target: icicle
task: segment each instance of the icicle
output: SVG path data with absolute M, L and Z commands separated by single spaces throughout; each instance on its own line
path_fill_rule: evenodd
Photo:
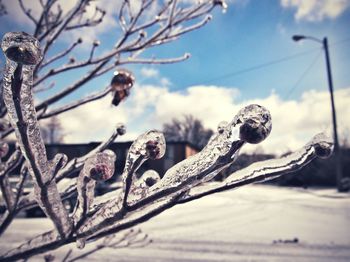
M 175 192 L 179 186 L 183 189 L 187 189 L 203 182 L 209 181 L 223 169 L 230 165 L 245 142 L 252 143 L 258 143 L 265 139 L 269 134 L 272 127 L 270 114 L 268 110 L 261 106 L 253 104 L 245 107 L 238 112 L 231 123 L 221 122 L 218 127 L 218 132 L 213 135 L 204 149 L 200 152 L 175 165 L 166 172 L 162 180 L 151 188 L 151 193 L 155 191 L 160 191 L 166 188 L 173 188 Z
M 56 184 L 53 178 L 58 167 L 48 162 L 45 147 L 41 136 L 39 127 L 36 116 L 36 112 L 32 95 L 31 90 L 33 82 L 33 72 L 35 65 L 41 61 L 42 55 L 39 45 L 39 41 L 33 37 L 23 32 L 11 32 L 4 35 L 1 46 L 6 56 L 6 67 L 3 82 L 3 96 L 11 124 L 14 128 L 18 143 L 23 155 L 26 159 L 28 163 L 28 168 L 30 173 L 36 182 L 35 189 L 36 200 L 47 215 L 54 223 L 59 233 L 64 237 L 70 232 L 71 224 L 68 217 L 68 213 L 65 209 L 60 197 Z M 58 161 L 61 167 L 64 161 Z
M 114 172 L 114 167 L 116 159 L 116 156 L 113 151 L 109 150 L 104 150 L 103 152 L 95 154 L 95 155 L 87 159 L 82 170 L 79 175 L 77 183 L 78 196 L 76 209 L 73 216 L 74 218 L 74 223 L 77 229 L 82 223 L 93 202 L 94 196 L 94 192 L 96 181 L 104 181 L 109 179 L 113 176 Z M 77 239 L 77 247 L 82 249 L 85 245 L 85 239 Z

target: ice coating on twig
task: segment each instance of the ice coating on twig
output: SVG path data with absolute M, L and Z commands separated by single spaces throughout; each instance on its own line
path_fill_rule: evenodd
M 84 166 L 79 175 L 77 183 L 78 196 L 76 209 L 74 213 L 74 223 L 77 230 L 82 223 L 93 202 L 94 198 L 95 189 L 96 181 L 104 181 L 109 179 L 113 176 L 115 167 L 116 156 L 114 152 L 110 150 L 104 150 L 103 152 L 97 153 L 86 160 Z M 83 248 L 85 245 L 85 239 L 77 239 L 77 244 L 78 248 Z
M 154 159 L 162 157 L 165 152 L 165 142 L 164 135 L 158 131 L 154 130 L 151 130 L 139 136 L 130 147 L 126 160 L 126 163 L 122 174 L 123 186 L 123 192 L 116 192 L 114 197 L 105 202 L 104 206 L 95 213 L 92 218 L 88 219 L 80 229 L 78 232 L 83 232 L 87 229 L 97 226 L 107 219 L 117 219 L 123 212 L 123 208 L 127 209 L 127 202 L 128 198 L 132 199 L 135 195 L 139 196 L 139 192 L 145 192 L 142 190 L 134 190 L 130 191 L 134 174 L 141 165 L 149 158 Z
M 300 149 L 286 156 L 276 159 L 272 159 L 256 162 L 231 174 L 226 180 L 220 183 L 213 184 L 209 184 L 191 189 L 188 193 L 180 202 L 186 202 L 214 193 L 219 192 L 252 183 L 266 181 L 288 173 L 297 171 L 312 161 L 315 157 L 326 158 L 332 154 L 333 148 L 333 143 L 331 138 L 323 133 L 320 133 L 312 138 L 312 140 Z
M 122 176 L 124 184 L 124 194 L 123 206 L 126 207 L 127 205 L 127 199 L 130 189 L 133 177 L 134 174 L 141 165 L 148 159 L 158 159 L 162 157 L 165 153 L 166 145 L 164 135 L 160 132 L 156 130 L 151 130 L 141 135 L 134 141 L 129 150 L 126 160 L 125 168 L 124 168 Z
M 37 121 L 35 108 L 31 90 L 33 82 L 33 72 L 35 64 L 39 63 L 42 58 L 39 42 L 33 37 L 23 32 L 5 33 L 1 46 L 6 56 L 6 67 L 3 82 L 3 96 L 11 124 L 14 128 L 18 143 L 23 155 L 28 162 L 29 171 L 35 181 L 35 191 L 36 199 L 43 210 L 51 219 L 55 225 L 59 233 L 64 236 L 70 232 L 71 224 L 69 221 L 68 214 L 63 205 L 55 182 L 53 178 L 58 169 L 63 166 L 62 156 L 56 157 L 52 163 L 47 160 L 46 150 L 41 136 L 39 126 Z M 53 166 L 54 163 L 60 166 Z
M 182 187 L 182 189 L 187 189 L 203 182 L 209 181 L 218 174 L 221 170 L 225 168 L 233 162 L 235 157 L 245 142 L 255 143 L 260 142 L 268 136 L 272 128 L 270 112 L 262 106 L 253 104 L 247 106 L 240 110 L 230 123 L 224 122 L 220 122 L 218 128 L 218 132 L 213 135 L 204 149 L 200 152 L 175 165 L 167 171 L 161 181 L 151 188 L 151 191 L 159 191 L 165 188 L 173 188 Z

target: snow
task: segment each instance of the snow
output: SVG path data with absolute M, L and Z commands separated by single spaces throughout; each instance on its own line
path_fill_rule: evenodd
M 155 241 L 148 246 L 141 248 L 104 249 L 88 257 L 83 261 L 257 261 L 350 261 L 350 194 L 339 194 L 330 189 L 306 190 L 276 187 L 261 185 L 254 185 L 213 195 L 188 203 L 174 207 L 145 223 L 138 226 Z M 50 222 L 45 219 L 16 219 L 12 226 L 0 241 L 1 250 L 14 246 L 21 240 L 50 228 Z M 69 248 L 74 248 L 73 257 L 94 247 L 96 243 L 89 243 L 82 251 L 76 249 L 74 244 L 52 252 L 60 261 Z M 298 243 L 273 243 L 274 240 L 291 240 L 298 237 Z M 34 260 L 42 261 L 38 257 Z

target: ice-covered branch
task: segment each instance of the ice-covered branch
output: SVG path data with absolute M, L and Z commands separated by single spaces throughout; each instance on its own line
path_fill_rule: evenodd
M 78 231 L 76 236 L 66 239 L 65 243 L 69 243 L 82 238 L 87 239 L 97 239 L 144 222 L 176 204 L 186 202 L 216 192 L 278 176 L 288 172 L 294 171 L 309 162 L 316 156 L 327 157 L 331 152 L 332 144 L 323 135 L 318 135 L 304 148 L 280 160 L 267 161 L 252 165 L 244 170 L 234 173 L 224 182 L 220 184 L 201 186 L 204 182 L 211 180 L 215 175 L 233 162 L 240 148 L 246 143 L 259 143 L 267 137 L 271 130 L 271 118 L 269 112 L 263 107 L 256 105 L 251 105 L 241 109 L 230 123 L 224 122 L 219 123 L 217 132 L 210 140 L 207 146 L 199 153 L 179 163 L 169 170 L 158 183 L 157 174 L 145 173 L 146 177 L 142 183 L 136 182 L 132 185 L 132 177 L 139 164 L 148 156 L 159 156 L 160 150 L 153 141 L 152 136 L 145 134 L 135 141 L 129 152 L 126 168 L 123 175 L 125 183 L 123 192 L 116 192 L 114 199 L 109 199 L 101 203 L 91 212 L 86 214 L 86 220 Z M 28 256 L 52 249 L 56 246 L 62 244 L 53 230 L 35 238 L 16 249 L 7 253 L 5 257 L 11 259 Z M 127 203 L 127 209 L 124 204 L 126 197 L 133 193 L 130 189 L 133 185 L 136 190 L 136 196 Z M 142 187 L 142 194 L 137 196 L 137 183 Z M 131 185 L 128 190 L 126 185 Z M 151 181 L 147 182 L 148 177 Z
M 23 189 L 24 185 L 27 175 L 27 169 L 25 165 L 22 165 L 22 167 L 20 173 L 20 179 L 15 189 L 14 196 L 12 202 L 12 204 L 7 206 L 7 209 L 3 215 L 0 219 L 0 235 L 2 235 L 10 224 L 16 215 L 17 213 L 17 207 L 19 199 L 23 193 Z M 11 186 L 9 185 L 8 184 L 8 189 L 12 190 Z
M 79 175 L 77 184 L 78 196 L 77 203 L 73 217 L 76 231 L 82 224 L 86 218 L 86 214 L 88 213 L 91 206 L 93 202 L 95 191 L 95 187 L 96 181 L 104 181 L 109 179 L 113 176 L 114 172 L 114 167 L 116 159 L 116 156 L 112 150 L 106 150 L 87 159 L 82 170 Z M 77 244 L 79 248 L 83 248 L 85 245 L 85 239 L 78 239 Z
M 87 154 L 81 157 L 75 158 L 69 161 L 65 167 L 57 173 L 56 180 L 57 182 L 64 178 L 66 176 L 81 169 L 85 161 L 89 158 L 97 153 L 101 152 L 107 148 L 118 136 L 123 135 L 125 134 L 126 130 L 124 125 L 122 124 L 117 124 L 116 128 L 112 134 L 107 140 L 103 142 L 94 149 Z
M 63 179 L 73 173 L 80 171 L 84 164 L 87 159 L 104 150 L 120 135 L 123 135 L 125 132 L 125 128 L 123 124 L 118 124 L 111 136 L 105 141 L 98 146 L 87 154 L 81 157 L 71 159 L 64 168 L 60 169 L 56 176 L 56 180 L 59 190 L 62 199 L 65 199 L 73 195 L 77 188 L 77 183 L 76 179 Z M 19 202 L 16 212 L 36 206 L 36 203 L 33 192 L 29 194 L 22 197 Z
M 8 165 L 2 163 L 2 158 L 6 156 L 8 154 L 9 148 L 8 144 L 6 142 L 0 141 L 0 166 L 2 173 L 0 177 L 0 189 L 8 210 L 12 210 L 14 206 L 15 198 L 10 185 L 9 180 L 7 175 Z
M 68 25 L 65 30 L 71 30 L 80 28 L 85 27 L 91 27 L 96 26 L 102 22 L 105 15 L 106 15 L 106 11 L 103 10 L 97 7 L 95 8 L 95 12 L 91 18 L 86 18 L 84 22 L 73 24 L 75 25 Z
M 52 162 L 48 162 L 44 144 L 42 140 L 34 106 L 34 101 L 31 93 L 33 72 L 35 66 L 42 58 L 41 52 L 38 41 L 30 35 L 23 33 L 7 33 L 4 37 L 1 46 L 6 56 L 6 67 L 3 90 L 5 103 L 11 123 L 15 131 L 18 142 L 23 155 L 27 161 L 29 170 L 35 181 L 35 193 L 36 199 L 43 210 L 50 217 L 59 233 L 63 237 L 70 233 L 71 226 L 71 222 L 69 221 L 68 214 L 63 205 L 58 191 L 54 177 L 64 163 L 64 157 L 57 155 Z
M 174 58 L 161 59 L 153 58 L 146 59 L 129 57 L 125 60 L 120 60 L 119 62 L 120 66 L 122 64 L 134 63 L 141 64 L 166 64 L 177 63 L 183 61 L 184 61 L 190 58 L 190 54 L 188 53 L 187 53 L 180 57 Z
M 44 113 L 37 118 L 42 119 L 43 119 L 58 115 L 65 112 L 78 107 L 82 105 L 90 102 L 95 101 L 104 97 L 111 92 L 112 88 L 109 86 L 107 87 L 101 91 L 94 94 L 92 94 L 84 98 L 76 100 L 68 104 Z
M 128 198 L 134 174 L 141 165 L 148 159 L 158 159 L 164 156 L 166 146 L 165 141 L 164 135 L 156 130 L 152 130 L 145 133 L 139 136 L 134 142 L 129 149 L 124 170 L 123 171 L 122 176 L 124 187 L 123 208 L 128 208 Z
M 80 260 L 89 256 L 94 253 L 106 248 L 117 249 L 129 247 L 143 247 L 151 243 L 152 241 L 147 234 L 143 233 L 140 229 L 136 230 L 135 229 L 131 229 L 126 232 L 122 234 L 113 234 L 104 238 L 100 243 L 96 244 L 96 246 L 88 251 L 82 254 L 72 258 L 69 258 L 73 252 L 70 249 L 62 261 L 71 262 L 75 261 Z
M 62 58 L 70 53 L 77 45 L 82 43 L 82 39 L 80 38 L 65 50 L 60 53 L 57 54 L 46 61 L 42 63 L 41 68 L 41 69 L 53 62 L 58 60 L 58 59 Z
M 18 0 L 20 7 L 25 15 L 36 25 L 39 23 L 37 21 L 32 14 L 31 9 L 27 9 L 24 5 L 23 0 Z
M 183 203 L 190 201 L 215 193 L 239 187 L 248 184 L 266 181 L 289 173 L 298 171 L 304 166 L 310 163 L 315 157 L 326 158 L 331 155 L 333 147 L 333 143 L 329 137 L 328 137 L 322 133 L 317 135 L 306 145 L 302 148 L 288 155 L 281 158 L 262 161 L 254 163 L 247 167 L 237 171 L 228 176 L 224 182 L 209 184 L 193 188 L 178 202 Z

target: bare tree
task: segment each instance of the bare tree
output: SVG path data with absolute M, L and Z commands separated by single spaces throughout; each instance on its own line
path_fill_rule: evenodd
M 44 143 L 52 144 L 55 143 L 62 143 L 64 139 L 64 130 L 57 116 L 54 116 L 50 118 L 49 117 L 48 121 L 43 124 L 40 129 L 43 139 Z
M 173 118 L 170 123 L 165 123 L 163 126 L 163 132 L 165 137 L 167 141 L 186 141 L 191 143 L 200 149 L 204 148 L 204 147 L 208 142 L 210 138 L 214 133 L 212 130 L 204 128 L 202 122 L 198 119 L 191 115 L 184 115 L 182 119 Z
M 154 130 L 144 133 L 137 138 L 129 149 L 125 168 L 122 174 L 124 188 L 98 197 L 94 197 L 94 188 L 98 181 L 109 179 L 114 172 L 115 154 L 106 147 L 126 130 L 120 124 L 108 139 L 85 156 L 68 160 L 65 155 L 59 154 L 48 160 L 38 121 L 58 115 L 113 92 L 113 105 L 126 98 L 134 80 L 130 72 L 118 70 L 110 85 L 98 92 L 67 104 L 54 107 L 57 102 L 79 89 L 89 82 L 121 65 L 132 63 L 172 63 L 188 59 L 188 54 L 178 58 L 164 59 L 141 57 L 144 50 L 174 41 L 184 34 L 199 28 L 211 19 L 207 14 L 216 6 L 227 7 L 223 0 L 215 0 L 185 3 L 174 0 L 159 3 L 153 0 L 140 0 L 138 8 L 134 9 L 130 1 L 119 1 L 117 7 L 119 25 L 123 33 L 116 41 L 113 49 L 99 56 L 94 55 L 99 43 L 93 42 L 88 58 L 80 60 L 67 58 L 73 49 L 82 43 L 78 38 L 58 54 L 50 55 L 54 45 L 64 32 L 99 25 L 107 13 L 98 6 L 90 18 L 83 12 L 93 0 L 78 0 L 73 8 L 64 13 L 57 0 L 37 0 L 42 10 L 35 16 L 23 1 L 19 0 L 23 13 L 36 25 L 32 36 L 25 33 L 8 33 L 3 37 L 2 48 L 6 57 L 2 92 L 4 104 L 0 111 L 1 121 L 1 139 L 5 138 L 14 131 L 17 139 L 17 149 L 5 159 L 8 147 L 5 141 L 1 145 L 0 185 L 6 211 L 0 217 L 0 235 L 4 232 L 19 211 L 39 205 L 55 227 L 51 230 L 33 238 L 19 246 L 0 255 L 1 262 L 28 258 L 34 255 L 53 250 L 69 243 L 76 242 L 78 247 L 83 248 L 87 240 L 94 240 L 114 234 L 148 220 L 174 205 L 184 203 L 213 193 L 272 178 L 297 170 L 318 156 L 325 157 L 331 153 L 332 144 L 324 135 L 317 135 L 304 147 L 292 154 L 278 160 L 259 162 L 236 172 L 219 184 L 205 184 L 233 162 L 241 147 L 248 143 L 259 143 L 267 137 L 271 130 L 271 117 L 267 109 L 257 105 L 250 105 L 238 112 L 231 122 L 220 122 L 218 129 L 202 151 L 169 169 L 162 179 L 154 177 L 154 173 L 146 172 L 138 181 L 134 175 L 143 162 L 149 159 L 158 159 L 165 154 L 165 140 L 163 134 Z M 53 87 L 55 77 L 65 72 L 86 68 L 85 74 L 43 101 L 34 103 L 33 94 Z M 78 193 L 76 209 L 69 215 L 62 202 L 74 193 Z M 7 176 L 16 167 L 20 167 L 20 180 L 15 189 L 10 187 Z M 22 195 L 23 187 L 28 173 L 34 179 L 34 187 L 30 195 Z M 152 7 L 158 8 L 156 17 L 144 15 Z M 80 172 L 76 179 L 65 180 L 73 172 Z

